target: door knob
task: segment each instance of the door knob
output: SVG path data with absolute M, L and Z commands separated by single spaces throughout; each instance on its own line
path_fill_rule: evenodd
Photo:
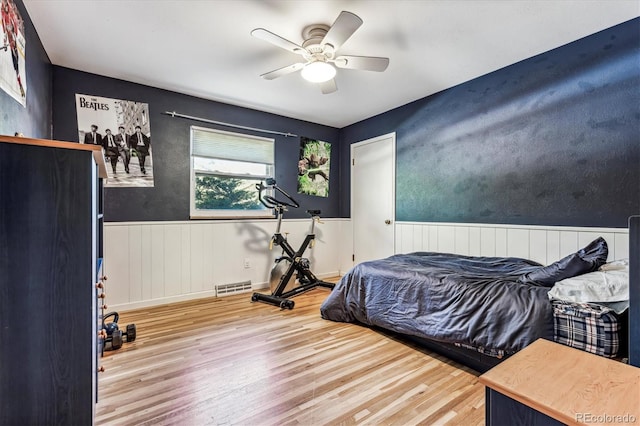
M 388 225 L 392 224 L 391 223 L 391 220 L 387 219 L 386 221 L 385 219 L 385 224 Z

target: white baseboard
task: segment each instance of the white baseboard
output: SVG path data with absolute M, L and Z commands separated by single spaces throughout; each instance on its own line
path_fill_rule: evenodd
M 118 311 L 120 312 L 163 305 L 167 304 L 192 300 L 212 297 L 216 297 L 216 290 L 210 290 L 208 291 L 200 292 L 168 297 L 164 297 L 155 299 L 143 300 L 141 301 L 109 305 L 108 311 Z
M 119 312 L 146 308 L 186 301 L 212 297 L 216 297 L 216 289 L 200 292 L 160 298 L 110 305 L 108 311 L 117 311 Z M 252 291 L 260 291 L 269 290 L 269 282 L 263 282 L 261 283 L 252 283 Z M 340 275 L 337 271 L 328 273 L 316 274 L 319 279 L 332 278 Z M 246 293 L 248 300 L 250 297 L 250 291 Z M 222 298 L 227 296 L 218 296 Z

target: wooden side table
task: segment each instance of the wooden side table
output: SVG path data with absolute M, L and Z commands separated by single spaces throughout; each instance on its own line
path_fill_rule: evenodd
M 478 380 L 486 386 L 486 425 L 493 425 L 602 424 L 640 425 L 640 368 L 635 367 L 542 339 L 535 342 L 484 374 Z

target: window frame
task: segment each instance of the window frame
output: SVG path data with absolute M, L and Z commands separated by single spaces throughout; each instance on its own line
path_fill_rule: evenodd
M 275 139 L 247 134 L 216 129 L 198 126 L 190 126 L 190 148 L 189 152 L 190 174 L 190 219 L 253 219 L 264 218 L 271 219 L 275 217 L 273 209 L 246 210 L 240 209 L 197 209 L 195 197 L 196 189 L 196 181 L 197 175 L 207 174 L 213 176 L 247 178 L 251 179 L 256 178 L 256 184 L 260 176 L 248 176 L 236 175 L 228 173 L 213 173 L 195 169 L 195 158 L 217 158 L 194 155 L 193 150 L 193 141 L 194 131 L 202 131 L 220 134 L 232 135 L 232 136 L 269 142 L 272 144 L 274 156 L 274 163 L 270 167 L 270 175 L 261 177 L 262 179 L 275 176 Z M 265 163 L 256 163 L 259 164 L 267 164 Z

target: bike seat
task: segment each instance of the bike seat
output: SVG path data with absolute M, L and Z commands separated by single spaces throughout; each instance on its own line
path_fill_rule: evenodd
M 312 216 L 319 216 L 321 214 L 321 210 L 307 210 L 307 213 Z

